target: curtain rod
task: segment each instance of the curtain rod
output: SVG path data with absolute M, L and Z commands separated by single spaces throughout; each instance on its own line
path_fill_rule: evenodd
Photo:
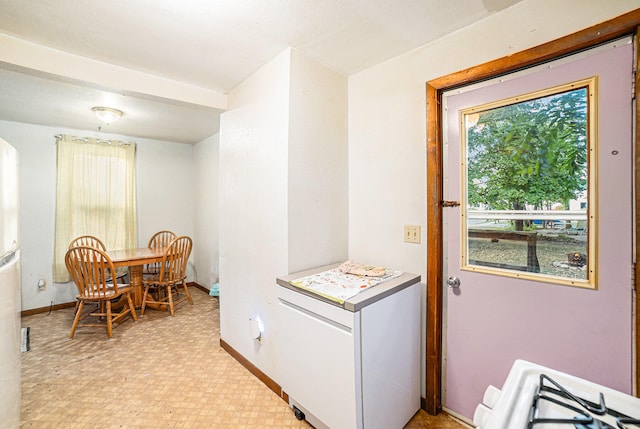
M 72 141 L 81 141 L 85 143 L 89 143 L 89 138 L 85 137 L 70 136 Z M 95 138 L 95 143 L 102 144 L 107 144 L 111 145 L 113 141 L 102 139 Z M 135 142 L 128 142 L 118 141 L 118 145 L 123 146 L 128 146 L 132 144 L 136 145 L 135 144 Z M 59 134 L 58 134 L 54 136 L 56 138 L 56 142 L 64 137 L 63 135 Z

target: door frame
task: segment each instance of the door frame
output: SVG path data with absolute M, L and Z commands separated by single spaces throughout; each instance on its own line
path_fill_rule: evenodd
M 426 85 L 427 141 L 427 242 L 426 360 L 426 371 L 425 376 L 426 396 L 422 407 L 433 416 L 442 410 L 441 394 L 442 386 L 443 250 L 443 176 L 442 96 L 445 91 L 512 72 L 628 35 L 636 36 L 635 51 L 636 70 L 640 60 L 640 8 L 623 15 L 550 42 L 492 61 L 428 81 Z M 633 204 L 635 216 L 635 253 L 640 256 L 640 191 L 640 127 L 636 126 L 634 130 L 635 146 L 634 199 Z M 640 391 L 640 345 L 640 315 L 636 310 L 635 321 L 635 384 Z M 634 263 L 635 308 L 640 310 L 640 264 Z M 640 72 L 635 75 L 635 104 L 640 94 Z M 635 123 L 640 124 L 640 109 L 635 108 Z

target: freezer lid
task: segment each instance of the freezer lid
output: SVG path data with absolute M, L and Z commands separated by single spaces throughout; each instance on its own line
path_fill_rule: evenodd
M 0 211 L 3 215 L 0 219 L 0 259 L 4 258 L 17 250 L 19 241 L 18 236 L 18 212 L 19 208 L 18 191 L 18 153 L 16 149 L 4 140 L 0 138 Z
M 361 309 L 414 284 L 420 282 L 421 278 L 420 275 L 405 272 L 399 276 L 381 283 L 358 294 L 348 299 L 341 304 L 336 301 L 317 294 L 296 286 L 291 283 L 292 281 L 300 278 L 336 268 L 341 264 L 337 263 L 300 272 L 277 277 L 275 282 L 283 288 L 291 289 L 297 293 L 302 294 L 351 312 L 360 311 Z

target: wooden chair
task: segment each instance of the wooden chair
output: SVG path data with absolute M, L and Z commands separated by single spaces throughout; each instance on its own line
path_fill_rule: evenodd
M 108 251 L 105 245 L 99 238 L 89 235 L 84 235 L 75 238 L 71 241 L 69 245 L 69 250 L 73 247 L 81 247 L 79 246 L 93 247 L 101 250 L 104 252 Z M 122 283 L 126 283 L 125 280 L 128 270 L 125 266 L 124 268 L 118 268 L 116 271 L 116 280 Z
M 65 263 L 78 289 L 77 299 L 79 302 L 69 338 L 73 338 L 76 330 L 79 326 L 107 328 L 107 336 L 112 339 L 113 323 L 121 323 L 126 315 L 130 314 L 135 321 L 137 317 L 131 296 L 131 286 L 110 282 L 115 269 L 111 260 L 105 252 L 97 248 L 88 246 L 77 246 L 69 249 L 65 256 Z M 112 313 L 112 300 L 126 297 L 126 301 L 121 312 L 117 313 Z M 97 304 L 96 309 L 92 310 L 87 314 L 82 314 L 84 305 L 89 302 Z M 97 317 L 99 322 L 104 318 L 106 323 L 86 323 L 80 324 L 80 321 L 89 317 Z
M 165 250 L 160 266 L 160 270 L 159 274 L 143 279 L 144 289 L 141 311 L 143 315 L 148 302 L 162 306 L 167 306 L 171 315 L 174 316 L 174 307 L 183 301 L 188 300 L 192 306 L 193 302 L 186 283 L 186 270 L 188 261 L 192 247 L 192 241 L 190 237 L 182 236 L 173 240 Z M 151 292 L 158 291 L 158 299 L 152 298 Z
M 166 249 L 172 241 L 176 239 L 177 235 L 171 231 L 165 230 L 156 233 L 151 237 L 148 243 L 148 248 L 153 249 Z M 159 263 L 146 264 L 143 271 L 143 275 L 156 275 L 160 273 L 160 267 L 161 263 L 157 262 Z

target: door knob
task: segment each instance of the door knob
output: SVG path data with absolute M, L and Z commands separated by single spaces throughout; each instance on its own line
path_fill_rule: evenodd
M 452 276 L 448 278 L 447 283 L 449 288 L 458 288 L 460 285 L 460 280 L 459 278 L 455 276 Z

